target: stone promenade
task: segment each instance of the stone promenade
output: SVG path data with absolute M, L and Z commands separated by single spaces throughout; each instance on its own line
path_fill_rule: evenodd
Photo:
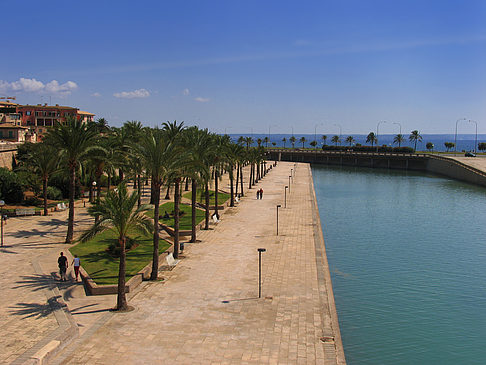
M 156 282 L 144 282 L 129 297 L 129 304 L 135 308 L 131 313 L 114 313 L 107 310 L 115 304 L 115 296 L 90 297 L 85 295 L 81 285 L 73 283 L 56 289 L 67 304 L 71 316 L 77 324 L 80 336 L 50 362 L 56 364 L 283 364 L 345 364 L 325 253 L 313 190 L 310 168 L 308 164 L 279 163 L 255 188 L 248 190 L 237 207 L 225 209 L 220 222 L 207 231 L 199 231 L 199 243 L 187 244 L 181 262 L 171 271 L 162 271 L 160 275 L 164 280 Z M 14 227 L 25 231 L 26 238 L 17 232 L 19 241 L 13 241 L 2 254 L 2 262 L 8 257 L 8 268 L 1 268 L 1 275 L 11 275 L 8 279 L 0 278 L 2 287 L 10 290 L 1 299 L 2 323 L 0 345 L 8 344 L 11 349 L 9 357 L 0 359 L 6 363 L 16 360 L 34 344 L 60 326 L 48 308 L 43 312 L 41 307 L 46 305 L 47 288 L 42 286 L 35 268 L 42 273 L 55 271 L 55 258 L 65 245 L 61 244 L 65 229 L 53 229 L 64 224 L 65 212 L 37 222 L 35 227 Z M 267 248 L 262 255 L 262 297 L 258 298 L 258 248 Z M 284 208 L 284 186 L 288 184 L 291 167 L 296 171 Z M 38 240 L 31 230 L 39 234 L 43 243 L 39 244 L 45 258 L 37 258 L 34 248 Z M 276 235 L 276 204 L 283 205 L 279 210 L 279 236 Z M 81 212 L 78 230 L 91 220 Z M 264 188 L 263 200 L 256 200 L 256 188 Z M 5 340 L 11 330 L 17 340 L 12 343 Z M 24 297 L 16 297 L 15 291 L 22 292 Z M 45 230 L 37 232 L 39 223 Z

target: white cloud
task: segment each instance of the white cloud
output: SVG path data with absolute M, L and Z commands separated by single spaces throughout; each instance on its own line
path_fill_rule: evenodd
M 210 98 L 196 97 L 194 100 L 198 102 L 203 102 L 201 103 L 209 102 L 210 100 Z
M 101 94 L 98 92 L 94 92 L 96 93 L 91 94 L 91 96 L 96 97 L 101 97 Z
M 67 95 L 78 88 L 78 85 L 72 81 L 68 81 L 63 84 L 59 84 L 58 80 L 52 80 L 46 84 L 33 78 L 31 79 L 24 78 L 20 78 L 19 80 L 11 82 L 0 80 L 0 90 L 4 91 L 27 92 L 43 92 L 52 94 L 63 95 Z
M 132 91 L 125 91 L 112 94 L 117 98 L 124 98 L 128 99 L 137 98 L 145 98 L 150 96 L 150 92 L 148 90 L 141 88 L 143 89 L 139 89 Z
M 190 90 L 187 88 L 183 90 L 182 93 L 182 94 L 186 96 L 190 94 Z

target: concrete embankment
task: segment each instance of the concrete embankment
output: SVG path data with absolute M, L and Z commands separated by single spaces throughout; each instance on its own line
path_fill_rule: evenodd
M 346 151 L 347 152 L 333 151 L 315 151 L 271 150 L 268 157 L 273 160 L 284 161 L 301 162 L 334 165 L 396 169 L 422 171 L 436 174 L 482 186 L 486 186 L 486 158 L 481 157 L 471 158 L 449 156 L 418 153 L 417 154 L 411 153 L 404 154 L 394 153 L 370 153 Z

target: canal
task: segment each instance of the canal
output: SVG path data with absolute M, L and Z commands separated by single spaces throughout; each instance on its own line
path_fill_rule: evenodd
M 460 182 L 420 173 L 390 170 L 314 165 L 312 171 L 330 269 L 346 359 L 349 364 L 484 364 L 486 359 L 486 189 Z

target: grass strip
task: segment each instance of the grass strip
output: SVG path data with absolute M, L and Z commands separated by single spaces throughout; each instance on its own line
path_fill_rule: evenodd
M 77 255 L 81 260 L 81 265 L 88 273 L 97 285 L 104 285 L 117 284 L 118 280 L 118 275 L 119 259 L 113 257 L 106 252 L 108 246 L 118 238 L 113 231 L 109 230 L 100 234 L 93 239 L 87 242 L 77 244 L 69 249 L 72 254 Z M 153 237 L 151 234 L 143 236 L 136 232 L 129 232 L 129 236 L 137 241 L 138 246 L 127 253 L 126 280 L 130 279 L 134 275 L 152 261 L 153 247 Z M 159 247 L 159 254 L 167 250 L 170 246 L 165 240 L 160 240 Z

